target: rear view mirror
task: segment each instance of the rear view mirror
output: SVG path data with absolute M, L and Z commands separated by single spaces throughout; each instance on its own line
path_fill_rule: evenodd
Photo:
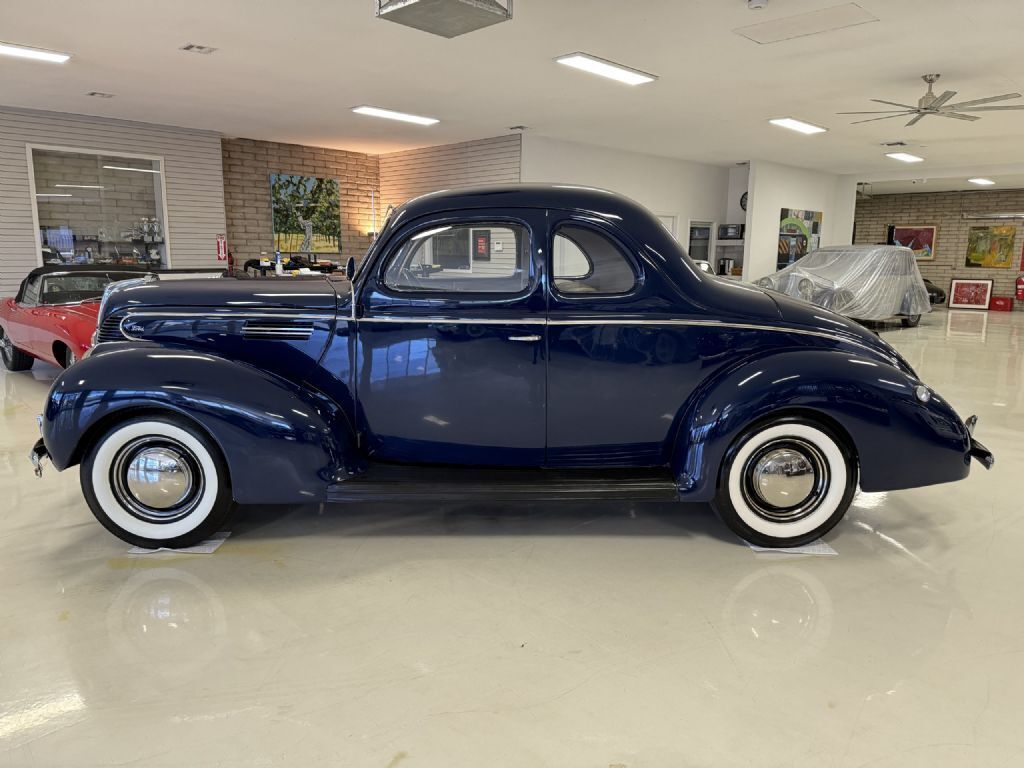
M 356 268 L 356 263 L 354 257 L 350 256 L 346 262 L 345 271 L 346 277 L 351 281 L 354 276 Z

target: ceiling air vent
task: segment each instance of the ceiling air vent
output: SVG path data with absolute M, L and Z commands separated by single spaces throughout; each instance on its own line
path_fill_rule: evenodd
M 452 38 L 512 19 L 512 0 L 507 0 L 503 3 L 496 0 L 375 0 L 377 17 L 391 21 L 446 38 Z
M 207 55 L 211 54 L 217 50 L 217 48 L 193 43 L 189 43 L 180 47 L 179 50 L 198 54 Z
M 102 92 L 95 91 L 91 91 L 86 93 L 87 96 L 100 98 L 107 99 L 113 98 L 114 94 Z

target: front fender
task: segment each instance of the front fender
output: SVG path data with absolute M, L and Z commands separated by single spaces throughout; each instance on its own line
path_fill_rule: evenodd
M 251 366 L 214 355 L 184 348 L 145 343 L 108 343 L 97 347 L 94 353 L 62 374 L 51 387 L 44 415 L 43 439 L 54 466 L 60 470 L 79 462 L 89 442 L 131 410 L 164 411 L 181 415 L 200 425 L 218 445 L 228 465 L 234 499 L 241 503 L 283 503 L 323 500 L 327 486 L 348 472 L 357 471 L 358 459 L 349 423 L 338 405 L 321 394 Z
M 925 405 L 913 395 L 918 380 L 879 360 L 836 350 L 796 350 L 767 355 L 728 371 L 702 385 L 682 408 L 670 466 L 685 500 L 706 501 L 715 496 L 721 463 L 734 440 L 750 425 L 769 416 L 786 413 L 815 417 L 845 434 L 854 447 L 860 467 L 860 487 L 866 491 L 894 490 L 962 479 L 969 472 L 970 437 L 962 421 L 948 404 L 936 395 Z

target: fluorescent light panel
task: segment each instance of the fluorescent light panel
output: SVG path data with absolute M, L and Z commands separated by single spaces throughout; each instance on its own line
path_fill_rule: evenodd
M 104 185 L 96 185 L 74 184 L 54 184 L 54 188 L 67 188 L 90 189 L 104 189 Z
M 131 167 L 127 167 L 108 165 L 104 165 L 103 168 L 110 170 L 127 171 L 159 174 L 161 171 L 153 169 L 148 169 Z
M 915 155 L 903 152 L 896 152 L 892 153 L 886 153 L 886 157 L 896 160 L 908 163 L 914 163 L 921 162 L 925 159 Z
M 812 124 L 790 117 L 771 119 L 768 122 L 779 127 L 785 128 L 805 134 L 813 134 L 827 132 L 826 128 Z
M 37 193 L 36 197 L 50 198 L 51 197 L 72 197 L 72 193 Z
M 407 122 L 425 126 L 439 123 L 438 119 L 394 111 L 371 106 L 359 106 L 352 109 L 354 113 L 370 116 Z
M 4 55 L 54 63 L 63 63 L 67 61 L 71 58 L 69 54 L 49 51 L 7 43 L 0 43 L 0 55 Z
M 593 74 L 634 86 L 652 82 L 657 79 L 657 76 L 624 66 L 580 52 L 576 52 L 555 58 L 555 62 Z
M 968 179 L 968 182 L 974 184 L 982 186 L 988 186 L 996 184 L 992 180 L 985 178 L 972 178 Z

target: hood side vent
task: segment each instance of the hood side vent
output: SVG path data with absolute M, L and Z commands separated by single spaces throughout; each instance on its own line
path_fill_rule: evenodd
M 253 340 L 308 341 L 312 336 L 314 325 L 312 321 L 308 320 L 259 318 L 247 320 L 244 325 L 242 331 L 243 338 Z

